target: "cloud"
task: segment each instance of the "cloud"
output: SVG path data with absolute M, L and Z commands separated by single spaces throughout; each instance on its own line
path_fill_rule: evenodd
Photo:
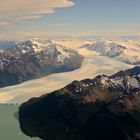
M 28 32 L 8 32 L 8 35 L 6 31 L 5 33 L 0 33 L 0 40 L 2 39 L 6 39 L 4 38 L 8 39 L 17 40 L 28 39 L 37 37 L 38 39 L 38 37 L 41 38 L 46 38 L 44 39 L 51 38 L 76 38 L 90 36 L 94 36 L 97 34 L 94 32 L 45 32 L 47 31 L 41 32 L 36 31 L 38 32 L 30 32 L 26 31 Z
M 54 32 L 38 31 L 40 32 L 36 31 L 32 31 L 20 32 L 10 32 L 0 33 L 0 40 L 4 40 L 5 38 L 7 39 L 14 40 L 18 40 L 34 38 L 40 38 L 49 39 L 47 38 L 54 39 L 68 39 L 85 38 L 90 38 L 88 39 L 96 37 L 103 38 L 101 37 L 106 38 L 119 38 L 125 36 L 135 36 L 140 38 L 140 33 L 135 31 L 129 30 L 125 30 L 121 29 L 123 30 L 114 30 L 99 32 L 100 31 L 89 32 L 91 31 L 87 32 L 81 32 L 83 31 L 79 32 Z
M 41 18 L 43 15 L 48 14 L 54 13 L 57 8 L 61 8 L 73 6 L 75 3 L 70 0 L 0 0 L 0 26 L 5 23 L 13 23 L 18 22 L 27 21 L 35 19 Z
M 9 22 L 5 21 L 0 21 L 0 27 L 4 27 L 10 24 Z
M 50 24 L 50 26 L 59 27 L 70 26 L 72 24 L 68 23 L 56 23 L 54 24 Z

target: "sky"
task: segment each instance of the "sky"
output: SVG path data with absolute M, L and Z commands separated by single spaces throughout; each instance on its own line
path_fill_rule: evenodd
M 67 38 L 102 37 L 107 37 L 132 36 L 132 37 L 136 36 L 140 36 L 140 0 L 0 0 L 0 39 L 19 39 L 36 37 L 53 38 Z

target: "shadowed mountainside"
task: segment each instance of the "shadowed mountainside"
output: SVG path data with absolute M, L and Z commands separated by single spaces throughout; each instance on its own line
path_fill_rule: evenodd
M 47 95 L 44 95 L 38 98 L 33 98 L 25 103 L 23 103 L 19 109 L 19 118 L 20 126 L 23 132 L 27 135 L 33 137 L 38 137 L 44 140 L 78 140 L 76 139 L 85 140 L 105 140 L 103 139 L 112 140 L 140 140 L 140 76 L 140 67 L 137 67 L 124 71 L 124 74 L 120 73 L 109 77 L 105 75 L 100 75 L 92 79 L 87 79 L 80 81 L 75 81 L 71 83 L 65 87 L 59 90 L 53 92 Z

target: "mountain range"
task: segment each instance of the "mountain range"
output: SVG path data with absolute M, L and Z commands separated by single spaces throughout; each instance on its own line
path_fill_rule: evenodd
M 139 57 L 140 49 L 140 43 L 136 41 L 135 42 L 130 40 L 97 40 L 99 41 L 90 42 L 82 46 L 81 47 L 98 53 L 103 56 L 105 56 L 122 62 L 125 63 L 133 65 L 139 65 L 140 63 L 140 55 Z
M 140 66 L 135 67 L 124 71 L 120 71 L 110 76 L 104 75 L 99 75 L 92 79 L 86 79 L 79 81 L 74 81 L 63 88 L 37 98 L 33 98 L 26 102 L 21 105 L 18 112 L 19 116 L 19 121 L 21 129 L 25 134 L 31 137 L 38 137 L 44 140 L 49 140 L 47 139 L 56 140 L 78 140 L 76 139 L 85 140 L 105 140 L 103 139 L 112 140 L 140 140 Z
M 114 40 L 108 40 L 104 39 L 96 40 L 47 40 L 35 38 L 26 40 L 18 41 L 0 41 L 0 56 L 1 60 L 0 69 L 0 88 L 1 86 L 0 95 L 0 103 L 20 103 L 24 102 L 33 97 L 37 97 L 49 92 L 51 92 L 65 86 L 75 80 L 81 80 L 87 78 L 93 78 L 97 75 L 104 74 L 109 76 L 121 70 L 129 69 L 135 66 L 140 66 L 139 62 L 140 46 L 139 47 L 140 41 L 124 40 L 120 39 Z
M 80 67 L 83 60 L 83 57 L 76 51 L 70 48 L 54 43 L 50 40 L 40 40 L 36 38 L 20 42 L 12 41 L 0 41 L 0 87 L 3 87 L 12 85 L 20 83 L 24 81 L 32 79 L 37 78 L 54 73 L 74 70 Z
M 106 57 L 118 65 L 119 64 L 115 62 L 119 62 L 125 64 L 129 66 L 135 66 L 140 65 L 140 55 L 139 57 L 140 50 L 140 46 L 138 41 L 124 40 L 108 40 L 102 39 L 104 40 L 77 41 L 80 47 L 76 48 L 76 44 L 74 44 L 70 41 L 56 41 L 46 40 L 35 38 L 23 41 L 0 41 L 0 78 L 1 76 L 0 83 L 0 87 L 11 86 L 22 82 L 54 73 L 60 72 L 71 71 L 80 68 L 82 64 L 84 56 L 85 55 L 80 53 L 82 49 L 86 49 L 93 52 L 97 54 L 99 59 L 104 59 L 100 56 Z M 65 44 L 65 42 L 69 42 L 71 45 Z M 97 58 L 93 56 L 93 60 Z M 99 66 L 101 62 L 97 62 Z M 72 48 L 71 46 L 73 44 Z M 102 61 L 104 60 L 99 60 Z

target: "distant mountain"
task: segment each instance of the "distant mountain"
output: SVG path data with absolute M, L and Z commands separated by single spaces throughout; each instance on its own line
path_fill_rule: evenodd
M 58 44 L 53 43 L 51 40 L 46 40 L 33 39 L 25 41 L 21 42 L 3 41 L 0 42 L 0 87 L 2 87 L 12 85 L 31 79 L 40 77 L 44 75 L 46 75 L 57 72 L 61 72 L 74 70 L 80 67 L 82 62 L 83 58 L 82 56 L 78 54 L 78 52 L 74 50 Z
M 23 132 L 27 135 L 33 137 L 38 137 L 44 140 L 50 139 L 53 140 L 94 140 L 140 140 L 140 67 L 135 67 L 125 71 L 121 71 L 111 76 L 99 75 L 93 79 L 87 79 L 80 81 L 75 81 L 71 83 L 65 87 L 59 90 L 53 92 L 49 94 L 44 95 L 38 98 L 33 98 L 26 102 L 22 104 L 19 110 L 19 118 L 20 126 Z
M 100 54 L 101 55 L 117 60 L 128 64 L 135 65 L 139 65 L 140 63 L 140 44 L 138 42 L 134 42 L 129 40 L 119 40 L 121 41 L 117 40 L 118 41 L 112 40 L 102 40 L 100 41 L 101 40 L 97 41 L 91 42 L 82 46 L 82 48 L 88 48 L 86 49 L 94 51 Z

